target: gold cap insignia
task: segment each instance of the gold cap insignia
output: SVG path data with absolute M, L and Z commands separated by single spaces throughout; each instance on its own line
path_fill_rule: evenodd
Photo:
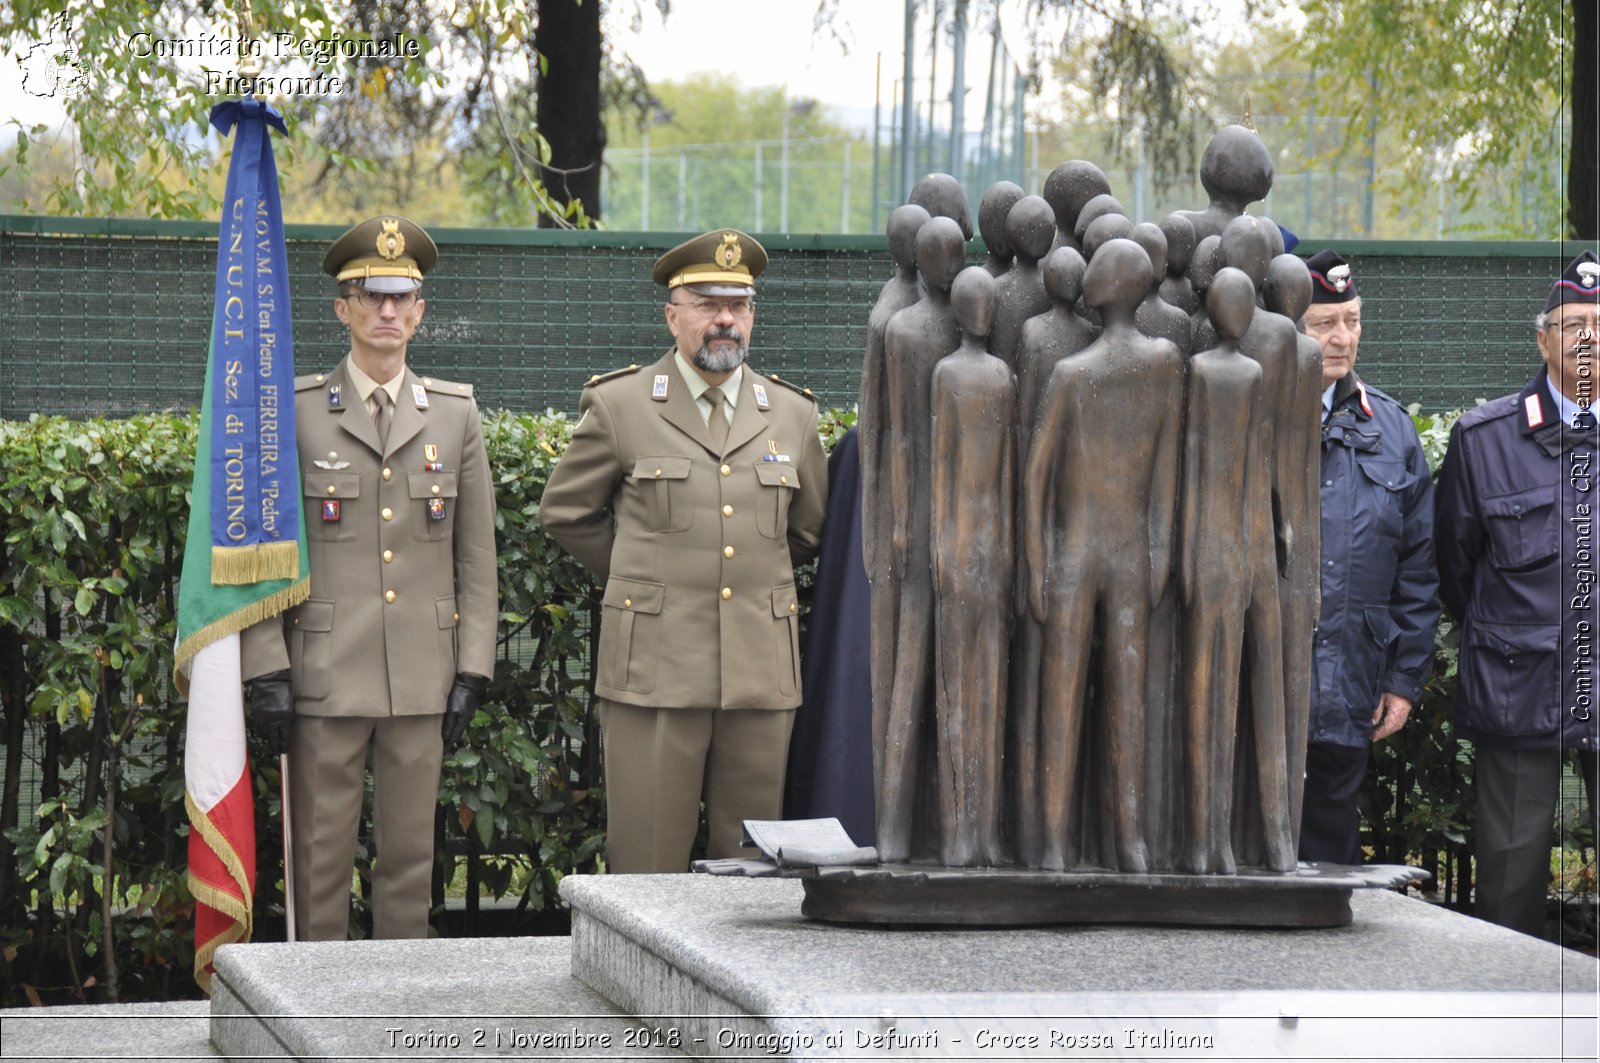
M 738 265 L 742 258 L 742 251 L 739 244 L 737 234 L 730 232 L 724 232 L 721 244 L 715 254 L 716 260 L 726 269 L 730 269 Z
M 386 218 L 381 220 L 381 230 L 376 241 L 376 245 L 379 255 L 385 259 L 392 260 L 398 258 L 405 252 L 405 239 L 399 228 L 399 220 Z

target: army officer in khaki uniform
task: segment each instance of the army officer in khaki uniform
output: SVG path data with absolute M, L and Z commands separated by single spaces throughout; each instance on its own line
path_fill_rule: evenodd
M 301 605 L 246 631 L 242 650 L 252 720 L 278 752 L 288 749 L 296 935 L 302 941 L 346 938 L 354 853 L 368 747 L 372 750 L 376 863 L 373 878 L 374 931 L 379 939 L 427 936 L 437 788 L 444 746 L 458 741 L 483 697 L 495 658 L 497 603 L 494 501 L 478 411 L 470 386 L 417 375 L 406 367 L 407 346 L 423 316 L 422 280 L 438 253 L 422 228 L 390 215 L 362 222 L 331 244 L 322 265 L 339 283 L 333 311 L 350 332 L 350 355 L 331 372 L 296 378 L 295 408 L 310 560 L 311 597 Z
M 680 872 L 687 868 L 703 792 L 710 828 L 709 857 L 739 856 L 742 820 L 780 817 L 788 739 L 801 697 L 794 567 L 817 553 L 824 516 L 828 475 L 815 402 L 807 392 L 745 366 L 754 317 L 753 284 L 768 261 L 761 244 L 737 230 L 721 229 L 688 241 L 659 258 L 652 279 L 668 288 L 664 319 L 676 343 L 659 361 L 592 378 L 581 397 L 581 419 L 543 494 L 540 519 L 551 535 L 605 583 L 596 685 L 604 743 L 609 867 L 616 872 Z

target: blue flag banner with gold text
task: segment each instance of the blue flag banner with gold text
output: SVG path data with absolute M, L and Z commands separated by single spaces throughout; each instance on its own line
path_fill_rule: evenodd
M 221 945 L 251 939 L 256 865 L 255 814 L 244 719 L 241 631 L 305 600 L 309 592 L 309 557 L 306 549 L 295 433 L 292 344 L 287 273 L 278 185 L 268 129 L 286 130 L 280 115 L 255 99 L 220 103 L 210 114 L 217 130 L 235 135 L 219 237 L 213 329 L 207 362 L 185 554 L 179 588 L 176 681 L 189 698 L 185 743 L 185 803 L 190 823 L 186 876 L 195 901 L 195 978 L 209 992 L 214 954 Z
M 215 583 L 252 584 L 268 579 L 293 578 L 299 567 L 300 489 L 294 461 L 294 396 L 287 264 L 278 181 L 268 127 L 287 132 L 281 117 L 263 102 L 247 99 L 227 101 L 211 109 L 210 122 L 223 134 L 236 130 L 226 188 L 218 251 L 208 393 L 212 415 L 208 436 L 212 491 L 210 499 L 212 578 Z

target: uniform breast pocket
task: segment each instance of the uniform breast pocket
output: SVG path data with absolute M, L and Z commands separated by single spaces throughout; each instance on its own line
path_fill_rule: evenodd
M 341 472 L 314 470 L 305 474 L 303 491 L 308 539 L 323 542 L 348 541 L 354 539 L 357 516 L 353 511 L 360 496 L 360 474 L 356 472 Z
M 689 494 L 690 488 L 691 459 L 682 455 L 641 456 L 636 462 L 633 478 L 643 500 L 648 528 L 655 532 L 681 532 L 690 528 L 694 514 L 694 507 Z
M 754 466 L 759 485 L 756 507 L 757 526 L 760 533 L 770 538 L 784 539 L 787 534 L 787 514 L 792 501 L 800 487 L 799 471 L 791 464 L 786 462 L 760 462 Z
M 1547 486 L 1484 499 L 1482 505 L 1488 529 L 1491 562 L 1502 571 L 1526 570 L 1536 568 L 1553 560 L 1559 550 L 1554 488 Z
M 456 471 L 425 472 L 409 473 L 408 488 L 413 507 L 412 524 L 414 538 L 424 541 L 438 541 L 451 539 L 455 515 L 455 502 L 458 491 Z
M 1351 516 L 1358 521 L 1364 518 L 1370 522 L 1370 530 L 1383 539 L 1399 540 L 1403 527 L 1405 491 L 1416 483 L 1417 477 L 1407 469 L 1402 462 L 1358 457 L 1357 462 L 1361 475 L 1362 498 L 1357 503 L 1359 511 Z

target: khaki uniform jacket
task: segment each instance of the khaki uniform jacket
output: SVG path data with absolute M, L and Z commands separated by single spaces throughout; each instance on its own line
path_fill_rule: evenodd
M 419 377 L 407 368 L 391 422 L 386 453 L 380 452 L 375 425 L 341 364 L 332 373 L 298 377 L 295 384 L 298 449 L 310 559 L 310 598 L 281 616 L 246 629 L 242 644 L 244 678 L 290 668 L 297 714 L 319 716 L 380 716 L 442 713 L 456 672 L 493 676 L 498 613 L 494 494 L 479 415 L 470 385 Z M 430 504 L 444 506 L 441 519 L 430 518 Z
M 574 438 L 551 474 L 541 502 L 541 522 L 557 541 L 605 582 L 595 693 L 615 702 L 661 708 L 791 709 L 801 702 L 797 610 L 793 568 L 817 553 L 825 513 L 828 475 L 815 401 L 787 385 L 745 369 L 724 452 L 719 454 L 670 352 L 656 365 L 598 377 L 585 388 Z

